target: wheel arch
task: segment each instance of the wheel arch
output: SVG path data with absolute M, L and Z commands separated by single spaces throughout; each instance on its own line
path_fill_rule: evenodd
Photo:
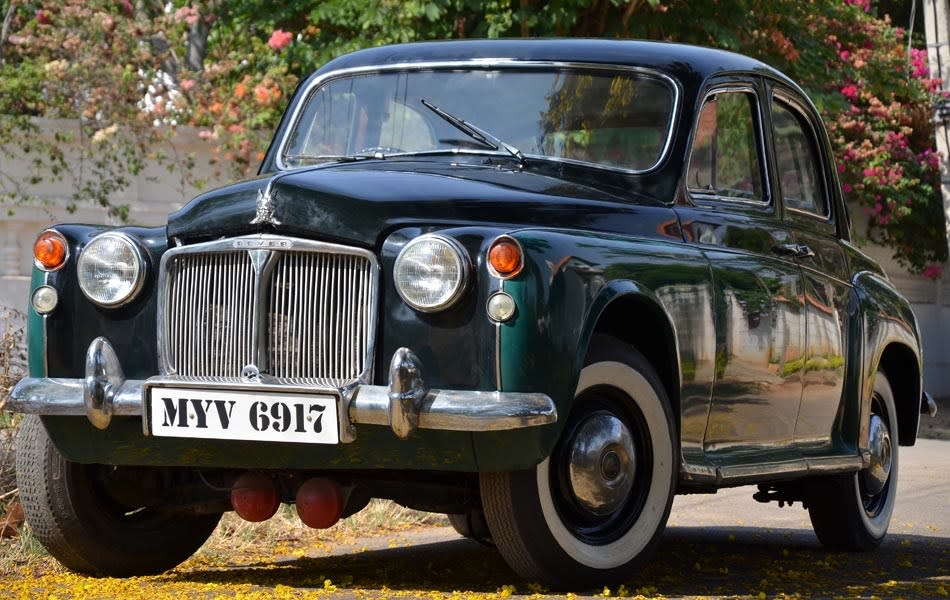
M 891 385 L 897 412 L 899 444 L 903 446 L 914 445 L 917 439 L 922 390 L 920 362 L 915 352 L 904 343 L 891 342 L 882 350 L 877 367 L 885 373 Z
M 897 413 L 899 444 L 903 446 L 915 445 L 919 425 L 921 400 L 923 391 L 923 373 L 921 353 L 921 337 L 917 320 L 907 299 L 900 295 L 888 280 L 875 273 L 864 271 L 853 277 L 856 329 L 863 334 L 863 352 L 867 360 L 861 362 L 864 366 L 854 373 L 859 376 L 860 402 L 860 444 L 862 448 L 867 438 L 866 422 L 869 415 L 874 375 L 879 369 L 885 372 L 891 385 Z
M 636 348 L 647 360 L 656 371 L 670 400 L 675 422 L 680 418 L 680 380 L 679 351 L 675 327 L 672 319 L 657 296 L 650 291 L 632 281 L 613 281 L 597 297 L 590 310 L 577 362 L 578 368 L 583 365 L 585 356 L 596 333 L 609 335 Z

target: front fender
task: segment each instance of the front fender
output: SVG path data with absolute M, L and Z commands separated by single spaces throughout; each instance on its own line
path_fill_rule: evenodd
M 522 445 L 517 451 L 537 453 L 537 462 L 550 455 L 570 412 L 579 375 L 593 333 L 600 330 L 638 347 L 661 375 L 676 410 L 679 401 L 681 340 L 690 340 L 693 328 L 701 319 L 674 319 L 675 305 L 686 295 L 699 296 L 701 305 L 712 307 L 712 299 L 708 283 L 709 271 L 705 257 L 682 243 L 651 239 L 627 238 L 550 230 L 524 230 L 512 234 L 524 248 L 525 266 L 518 276 L 502 283 L 503 290 L 515 298 L 518 313 L 514 319 L 498 326 L 499 388 L 505 391 L 544 392 L 557 404 L 558 423 L 538 429 L 539 435 L 530 449 Z M 512 445 L 493 436 L 496 451 L 512 451 Z M 709 357 L 710 374 L 714 351 L 690 352 L 691 356 Z M 479 457 L 494 450 L 486 444 L 478 446 Z M 686 330 L 677 331 L 681 320 Z

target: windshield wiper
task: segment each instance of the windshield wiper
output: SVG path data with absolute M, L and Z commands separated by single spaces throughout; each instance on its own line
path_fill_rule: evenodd
M 293 162 L 299 165 L 306 162 L 313 164 L 318 164 L 328 162 L 353 162 L 361 160 L 365 160 L 375 158 L 382 158 L 382 156 L 377 156 L 371 153 L 365 154 L 343 155 L 322 155 L 300 154 L 285 155 L 284 160 L 288 162 Z
M 484 130 L 440 108 L 423 97 L 420 102 L 427 108 L 468 136 L 494 150 L 503 149 L 518 160 L 523 168 L 526 162 L 521 151 L 515 147 L 502 141 L 498 138 Z

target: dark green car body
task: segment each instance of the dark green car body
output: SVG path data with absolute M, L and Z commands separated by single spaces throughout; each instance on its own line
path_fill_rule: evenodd
M 900 445 L 914 444 L 923 398 L 919 331 L 911 308 L 876 264 L 854 247 L 832 152 L 819 114 L 801 90 L 784 76 L 755 60 L 715 50 L 639 42 L 536 40 L 415 44 L 362 51 L 334 60 L 304 82 L 291 102 L 257 178 L 203 194 L 170 216 L 165 227 L 119 227 L 141 249 L 146 273 L 135 298 L 115 309 L 95 304 L 77 286 L 76 258 L 104 228 L 84 225 L 55 226 L 68 242 L 68 260 L 60 270 L 34 272 L 33 287 L 55 287 L 60 303 L 48 315 L 29 311 L 29 382 L 88 379 L 87 350 L 102 336 L 113 347 L 125 379 L 143 381 L 163 375 L 160 341 L 162 257 L 169 251 L 217 241 L 262 239 L 309 240 L 357 249 L 375 256 L 379 287 L 371 319 L 374 330 L 366 385 L 396 389 L 386 366 L 402 347 L 412 350 L 428 389 L 525 395 L 549 400 L 555 411 L 527 426 L 465 430 L 414 427 L 408 436 L 380 421 L 359 422 L 334 445 L 144 435 L 142 410 L 116 408 L 104 429 L 91 424 L 81 407 L 44 409 L 36 392 L 17 391 L 12 409 L 39 413 L 51 440 L 67 461 L 113 465 L 322 472 L 369 479 L 407 472 L 429 473 L 435 482 L 457 473 L 510 472 L 532 468 L 551 455 L 562 436 L 592 339 L 605 334 L 637 350 L 656 371 L 674 416 L 677 489 L 701 491 L 749 483 L 770 484 L 819 475 L 858 472 L 872 461 L 868 432 L 875 372 L 886 371 L 893 391 Z M 425 153 L 378 147 L 360 155 L 293 165 L 287 147 L 303 107 L 324 83 L 382 73 L 461 71 L 516 73 L 546 70 L 629 73 L 651 78 L 670 91 L 668 138 L 653 164 L 635 169 L 483 146 L 463 151 Z M 468 259 L 470 272 L 457 301 L 442 310 L 426 312 L 407 306 L 392 274 L 406 244 L 425 234 L 451 240 Z M 489 263 L 488 250 L 499 237 L 514 240 L 523 253 L 523 266 L 513 277 L 498 277 Z M 488 314 L 489 298 L 502 291 L 514 300 L 515 316 L 501 321 Z M 746 152 L 755 182 L 737 178 L 727 144 Z M 462 111 L 458 116 L 491 131 L 484 117 Z M 519 104 L 499 98 L 496 110 L 517 112 Z M 725 115 L 748 115 L 749 123 L 737 125 Z M 210 326 L 197 318 L 194 330 Z

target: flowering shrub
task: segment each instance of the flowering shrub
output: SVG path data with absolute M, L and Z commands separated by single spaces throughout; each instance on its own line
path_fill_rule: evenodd
M 866 11 L 866 3 L 850 1 L 843 11 L 815 21 L 834 53 L 828 60 L 828 72 L 837 73 L 838 99 L 832 97 L 825 111 L 847 200 L 864 212 L 868 220 L 867 237 L 893 249 L 895 258 L 911 270 L 933 279 L 942 273 L 938 264 L 947 260 L 946 230 L 939 187 L 940 175 L 940 158 L 933 148 L 932 108 L 938 98 L 940 81 L 930 79 L 925 50 L 913 49 L 907 57 L 905 32 L 884 20 L 871 18 Z
M 0 64 L 0 151 L 28 159 L 29 173 L 0 173 L 0 201 L 16 203 L 30 198 L 29 186 L 48 180 L 67 180 L 74 191 L 66 203 L 71 211 L 78 203 L 91 201 L 106 207 L 111 217 L 127 219 L 127 207 L 113 202 L 114 195 L 128 187 L 147 161 L 156 160 L 167 139 L 167 131 L 153 127 L 153 115 L 142 110 L 141 104 L 148 82 L 152 82 L 163 55 L 142 42 L 156 33 L 151 23 L 135 21 L 129 2 L 104 3 L 69 0 L 54 2 L 32 3 L 16 13 L 11 12 L 10 33 L 2 47 L 4 60 Z M 42 137 L 30 117 L 78 120 L 78 131 L 58 131 L 51 140 Z M 158 83 L 156 114 L 165 114 L 172 100 Z
M 729 2 L 578 0 L 530 0 L 482 3 L 455 0 L 402 3 L 373 0 L 313 0 L 291 3 L 176 0 L 166 3 L 132 3 L 128 0 L 36 0 L 12 5 L 11 35 L 0 43 L 0 115 L 0 140 L 18 139 L 37 155 L 37 169 L 46 166 L 44 152 L 52 156 L 54 169 L 66 168 L 56 143 L 40 153 L 31 141 L 29 115 L 81 117 L 89 160 L 98 161 L 93 182 L 104 182 L 101 190 L 83 183 L 76 194 L 106 202 L 129 178 L 153 152 L 148 147 L 178 123 L 197 126 L 201 138 L 215 142 L 222 163 L 236 176 L 252 174 L 297 82 L 332 57 L 356 49 L 388 43 L 456 37 L 563 36 L 653 38 L 718 47 L 752 55 L 783 70 L 804 86 L 825 116 L 839 166 L 839 176 L 849 204 L 868 217 L 867 238 L 892 248 L 897 259 L 913 271 L 935 278 L 947 256 L 947 241 L 939 185 L 939 156 L 933 151 L 931 113 L 940 83 L 929 79 L 924 51 L 906 52 L 906 32 L 873 14 L 872 0 L 733 0 Z M 118 139 L 117 128 L 134 131 L 142 144 L 106 149 Z M 0 196 L 8 180 L 0 176 Z
M 939 184 L 940 156 L 935 152 L 931 116 L 941 82 L 929 79 L 925 50 L 912 49 L 908 57 L 906 31 L 892 25 L 888 17 L 875 17 L 871 0 L 812 0 L 808 2 L 777 2 L 765 0 L 737 0 L 733 2 L 701 3 L 673 0 L 662 15 L 658 10 L 644 14 L 631 34 L 720 47 L 755 56 L 787 73 L 807 90 L 823 114 L 838 165 L 841 187 L 853 212 L 867 217 L 866 237 L 893 250 L 895 259 L 910 270 L 934 279 L 942 273 L 939 265 L 947 260 L 947 235 Z

